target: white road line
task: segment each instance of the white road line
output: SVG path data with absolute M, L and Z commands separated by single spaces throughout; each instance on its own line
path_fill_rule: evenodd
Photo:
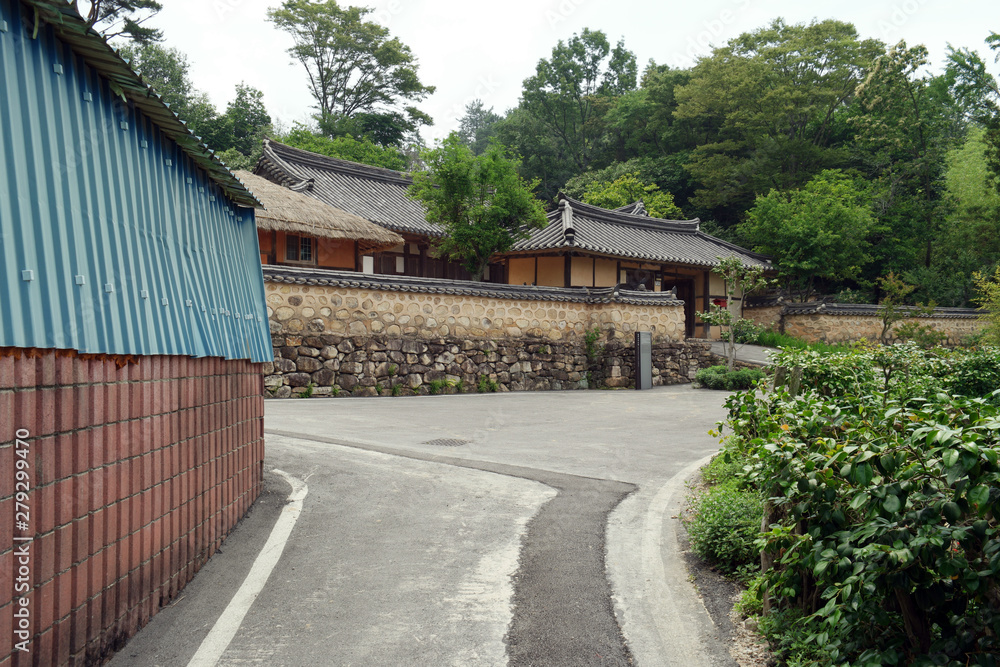
M 713 623 L 701 599 L 690 582 L 680 549 L 678 537 L 679 520 L 666 519 L 667 513 L 678 515 L 684 501 L 685 481 L 712 458 L 713 454 L 687 466 L 660 488 L 650 503 L 642 529 L 641 550 L 642 565 L 649 588 L 648 598 L 653 609 L 651 615 L 661 642 L 665 664 L 692 667 L 709 664 L 709 659 L 701 647 L 703 628 L 713 627 Z M 672 562 L 665 563 L 664 554 L 672 556 Z
M 303 501 L 309 490 L 305 482 L 289 475 L 283 471 L 275 469 L 275 473 L 281 475 L 293 488 L 287 499 L 287 503 L 273 528 L 268 540 L 255 560 L 247 576 L 190 661 L 187 667 L 214 667 L 220 659 L 241 625 L 247 613 L 264 586 L 280 557 L 303 507 Z

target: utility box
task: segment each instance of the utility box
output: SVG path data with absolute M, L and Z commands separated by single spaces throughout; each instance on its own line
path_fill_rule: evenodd
M 652 389 L 652 360 L 651 356 L 652 340 L 650 332 L 635 332 L 635 388 L 639 390 Z

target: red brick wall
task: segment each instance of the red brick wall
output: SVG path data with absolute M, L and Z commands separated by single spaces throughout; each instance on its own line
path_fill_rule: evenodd
M 113 361 L 59 356 L 48 350 L 36 358 L 0 356 L 0 667 L 94 663 L 116 650 L 181 589 L 216 549 L 261 491 L 263 458 L 263 380 L 260 365 L 247 362 L 167 356 L 140 357 L 120 369 Z M 28 532 L 17 529 L 15 519 L 17 465 L 26 466 L 30 479 Z M 22 594 L 27 598 L 31 637 L 25 653 L 16 649 L 19 605 Z M 16 593 L 21 559 L 28 561 L 30 593 Z M 29 556 L 22 558 L 15 536 L 30 536 Z M 19 428 L 29 431 L 24 447 L 15 441 Z

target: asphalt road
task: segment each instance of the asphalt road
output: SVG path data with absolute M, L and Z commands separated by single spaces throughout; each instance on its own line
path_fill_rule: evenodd
M 686 492 L 683 482 L 719 444 L 706 433 L 724 415 L 723 394 L 679 385 L 646 391 L 553 392 L 362 399 L 269 400 L 266 408 L 267 492 L 176 603 L 164 610 L 120 652 L 111 665 L 263 664 L 268 665 L 733 665 L 726 648 L 690 583 L 678 550 L 675 517 Z M 268 538 L 284 522 L 289 538 L 279 546 Z M 292 488 L 282 474 L 299 484 L 300 504 L 285 501 Z M 260 576 L 261 551 L 273 555 L 273 569 Z M 245 581 L 259 581 L 259 594 L 247 591 Z

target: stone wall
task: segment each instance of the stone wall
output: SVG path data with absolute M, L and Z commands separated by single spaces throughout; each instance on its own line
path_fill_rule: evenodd
M 630 337 L 634 331 L 651 331 L 656 339 L 679 340 L 684 334 L 683 304 L 671 301 L 662 305 L 557 301 L 545 297 L 556 290 L 547 290 L 534 300 L 460 294 L 406 292 L 335 285 L 306 285 L 266 282 L 268 314 L 274 330 L 296 335 L 324 333 L 354 336 L 371 334 L 424 339 L 453 338 L 459 339 L 472 338 L 511 339 L 534 338 L 559 341 L 581 337 L 591 328 L 612 325 L 619 336 Z M 582 290 L 562 290 L 581 294 Z
M 68 351 L 0 349 L 0 583 L 0 666 L 99 664 L 178 594 L 249 508 L 261 491 L 264 455 L 261 365 L 242 361 L 172 356 L 82 358 Z M 14 525 L 16 501 L 22 503 L 25 525 Z M 13 576 L 22 577 L 27 591 L 15 590 Z M 14 648 L 25 639 L 27 653 Z M 14 494 L 27 488 L 27 499 Z
M 635 331 L 651 331 L 654 343 L 654 385 L 689 381 L 700 367 L 711 363 L 707 344 L 683 342 L 684 305 L 671 294 L 592 289 L 541 288 L 298 270 L 265 266 L 266 290 L 275 362 L 265 365 L 265 388 L 274 397 L 422 393 L 459 390 L 475 391 L 480 383 L 495 383 L 498 391 L 586 388 L 590 386 L 629 386 L 633 383 L 632 350 Z M 598 335 L 588 349 L 588 336 Z
M 876 306 L 860 304 L 832 304 L 811 302 L 807 303 L 773 304 L 745 308 L 743 316 L 762 325 L 811 342 L 841 343 L 858 341 L 863 338 L 872 341 L 879 341 L 883 325 Z M 915 321 L 922 325 L 931 326 L 948 336 L 945 345 L 959 345 L 982 329 L 984 324 L 978 317 L 978 313 L 975 309 L 939 308 L 930 316 L 916 314 L 904 321 Z
M 273 397 L 353 395 L 357 396 L 402 395 L 477 391 L 482 377 L 486 387 L 495 382 L 495 391 L 552 390 L 634 386 L 634 341 L 617 339 L 598 343 L 592 359 L 581 341 L 556 342 L 535 337 L 515 340 L 471 339 L 404 339 L 380 334 L 363 336 L 274 334 L 275 361 L 264 365 L 265 387 Z M 708 342 L 685 342 L 665 340 L 653 344 L 653 385 L 662 385 L 689 382 L 699 368 L 716 363 Z

